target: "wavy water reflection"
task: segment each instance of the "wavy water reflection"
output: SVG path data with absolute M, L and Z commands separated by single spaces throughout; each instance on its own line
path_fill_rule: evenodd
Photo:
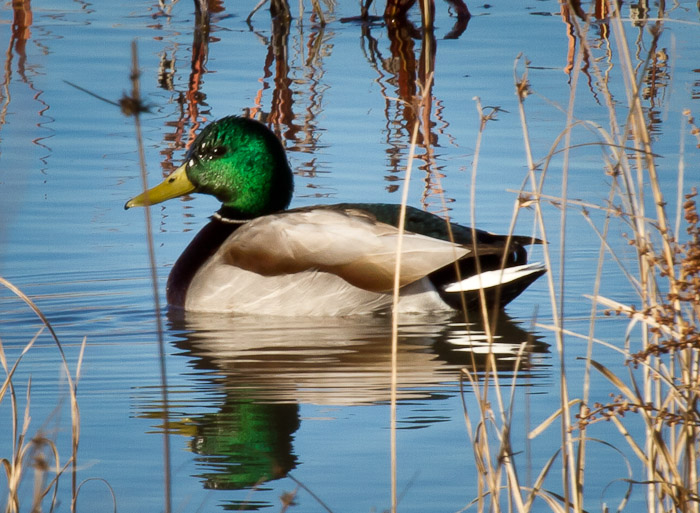
M 299 408 L 302 404 L 357 406 L 388 403 L 390 396 L 391 354 L 391 321 L 386 317 L 307 319 L 236 317 L 213 315 L 191 315 L 172 311 L 169 317 L 169 332 L 177 334 L 173 343 L 189 361 L 187 379 L 198 399 L 190 406 L 181 392 L 176 395 L 177 406 L 170 411 L 170 432 L 190 438 L 188 446 L 196 455 L 197 473 L 205 488 L 238 489 L 283 477 L 298 464 L 299 456 L 294 452 L 293 437 L 302 424 Z M 491 346 L 479 324 L 466 324 L 454 316 L 411 317 L 403 318 L 399 331 L 398 372 L 398 402 L 424 401 L 423 411 L 433 409 L 424 402 L 441 401 L 459 392 L 460 369 L 465 367 L 482 376 L 487 368 L 491 348 L 499 376 L 510 376 L 518 366 L 518 384 L 533 384 L 548 368 L 548 345 L 504 317 L 495 328 L 496 340 Z M 439 420 L 439 416 L 404 421 L 402 428 L 426 427 Z M 142 416 L 162 419 L 162 412 L 152 404 L 142 408 Z M 517 357 L 522 345 L 526 346 L 521 357 Z
M 391 321 L 386 317 L 310 319 L 263 318 L 197 315 L 170 319 L 172 329 L 182 333 L 182 338 L 174 344 L 192 359 L 189 365 L 198 370 L 213 371 L 220 376 L 215 379 L 226 390 L 247 390 L 251 397 L 270 402 L 290 402 L 341 405 L 370 404 L 389 400 Z M 476 373 L 485 371 L 488 342 L 484 331 L 476 324 L 468 325 L 454 317 L 442 316 L 416 317 L 402 321 L 399 333 L 398 376 L 398 399 L 424 398 L 430 396 L 430 387 L 457 382 L 460 368 L 476 366 Z M 524 378 L 538 367 L 536 356 L 546 353 L 548 346 L 505 317 L 496 328 L 496 341 L 492 346 L 499 372 L 507 373 L 513 370 L 517 353 L 522 343 L 527 345 L 520 367 Z

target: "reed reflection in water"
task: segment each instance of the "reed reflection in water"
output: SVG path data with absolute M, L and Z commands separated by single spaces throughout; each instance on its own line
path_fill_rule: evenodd
M 384 101 L 386 170 L 387 192 L 397 192 L 408 153 L 408 145 L 414 125 L 419 127 L 416 156 L 419 168 L 424 174 L 424 188 L 421 201 L 424 208 L 435 213 L 447 213 L 446 205 L 455 200 L 446 195 L 440 183 L 443 166 L 436 161 L 435 146 L 440 146 L 439 136 L 455 139 L 446 131 L 450 124 L 444 117 L 441 101 L 433 95 L 437 40 L 433 30 L 433 11 L 421 6 L 421 26 L 417 27 L 408 16 L 415 2 L 388 2 L 383 17 L 368 17 L 367 10 L 372 2 L 365 2 L 360 16 L 342 18 L 340 23 L 356 23 L 361 36 L 359 48 L 376 77 Z M 270 28 L 261 28 L 262 15 L 252 18 L 255 11 L 247 18 L 249 29 L 267 49 L 259 81 L 261 85 L 252 104 L 239 114 L 264 122 L 283 142 L 287 150 L 298 159 L 294 173 L 307 179 L 305 195 L 323 197 L 329 195 L 314 179 L 327 172 L 317 156 L 324 130 L 319 120 L 324 111 L 324 94 L 330 86 L 324 79 L 326 59 L 331 57 L 335 33 L 322 22 L 306 26 L 300 21 L 296 26 L 298 33 L 292 33 L 293 22 L 286 2 L 271 2 L 269 9 Z M 179 120 L 165 122 L 175 130 L 165 137 L 169 147 L 163 151 L 163 176 L 173 171 L 173 152 L 189 146 L 204 122 L 212 119 L 204 83 L 208 70 L 209 44 L 221 40 L 213 36 L 219 29 L 216 21 L 225 16 L 224 5 L 217 4 L 215 10 L 196 11 L 187 91 L 176 91 L 173 85 L 176 57 L 163 50 L 158 81 L 161 86 L 175 95 L 180 107 Z M 456 13 L 456 22 L 445 39 L 457 39 L 466 29 L 470 14 L 461 0 L 450 2 Z M 389 39 L 389 55 L 384 55 L 377 39 L 384 30 Z M 215 113 L 214 118 L 234 112 Z M 312 19 L 320 13 L 315 7 Z

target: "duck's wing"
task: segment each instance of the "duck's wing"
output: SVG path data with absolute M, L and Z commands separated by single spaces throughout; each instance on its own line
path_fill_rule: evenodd
M 448 224 L 444 218 L 411 206 L 406 206 L 405 230 L 443 240 L 452 240 L 457 243 L 468 247 L 474 244 L 483 247 L 487 252 L 489 246 L 498 246 L 502 247 L 508 236 L 496 234 L 484 230 L 476 229 L 451 222 Z M 364 211 L 372 215 L 380 222 L 394 226 L 398 226 L 401 208 L 400 204 L 376 203 L 340 203 L 329 208 L 355 209 Z M 509 243 L 521 245 L 542 244 L 541 240 L 528 236 L 512 235 Z
M 487 304 L 503 306 L 516 297 L 540 276 L 546 272 L 543 265 L 535 263 L 528 263 L 526 245 L 543 243 L 538 239 L 531 237 L 514 235 L 500 235 L 452 223 L 447 223 L 442 217 L 411 207 L 406 207 L 405 229 L 437 239 L 452 240 L 471 251 L 458 261 L 458 273 L 452 263 L 430 274 L 429 278 L 445 302 L 458 310 L 464 303 L 469 307 L 480 305 L 482 289 L 485 293 Z M 398 224 L 401 206 L 394 204 L 358 204 L 338 204 L 336 208 L 356 208 L 367 212 L 383 223 L 394 225 Z
M 224 263 L 267 276 L 296 273 L 308 270 L 317 270 L 335 274 L 356 287 L 375 292 L 387 292 L 393 289 L 399 231 L 394 226 L 380 222 L 371 214 L 354 208 L 335 208 L 324 207 L 300 209 L 258 218 L 241 227 L 223 244 L 218 252 Z M 471 248 L 411 232 L 405 232 L 402 240 L 399 284 L 403 286 L 414 282 L 470 253 Z

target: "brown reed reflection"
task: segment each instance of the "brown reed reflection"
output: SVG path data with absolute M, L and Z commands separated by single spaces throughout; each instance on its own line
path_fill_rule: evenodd
M 610 31 L 608 22 L 611 6 L 609 0 L 592 0 L 589 14 L 579 0 L 561 3 L 561 17 L 566 26 L 568 49 L 565 70 L 570 79 L 575 65 L 577 46 L 581 54 L 581 71 L 587 79 L 589 90 L 597 103 L 602 104 L 597 94 L 601 93 L 612 102 L 613 94 L 608 87 L 611 72 L 614 66 L 611 48 L 608 39 Z M 663 122 L 660 110 L 663 95 L 670 79 L 668 68 L 668 56 L 666 48 L 657 48 L 665 13 L 665 2 L 660 2 L 657 6 L 656 21 L 651 29 L 646 28 L 649 17 L 649 5 L 645 0 L 629 5 L 630 15 L 638 29 L 636 41 L 637 55 L 635 70 L 642 78 L 642 99 L 649 103 L 643 108 L 647 119 L 647 126 L 651 134 L 659 133 Z M 594 53 L 597 48 L 603 48 L 605 54 L 603 59 L 598 59 Z M 593 38 L 588 35 L 590 27 L 598 27 L 598 36 Z M 604 69 L 599 69 L 603 62 L 608 65 Z M 651 41 L 647 40 L 650 33 Z M 593 77 L 598 73 L 597 80 Z M 621 4 L 615 8 L 620 9 Z
M 581 34 L 579 21 L 588 26 L 590 19 L 585 10 L 582 6 L 580 0 L 572 0 L 568 2 L 561 2 L 561 17 L 566 27 L 567 41 L 568 41 L 565 71 L 570 81 L 575 61 L 577 49 L 577 39 Z M 583 52 L 582 61 L 582 70 L 588 81 L 589 89 L 596 98 L 596 93 L 593 86 L 593 81 L 589 72 L 591 56 L 587 46 L 583 45 L 580 50 Z M 605 8 L 600 4 L 605 4 L 608 0 L 594 0 L 596 17 L 606 12 Z M 606 28 L 601 32 L 607 35 L 608 31 L 606 23 L 604 21 L 599 25 Z M 603 21 L 605 17 L 596 19 Z
M 180 106 L 180 114 L 176 120 L 168 120 L 165 124 L 173 130 L 165 135 L 164 139 L 166 143 L 161 151 L 162 159 L 161 164 L 163 176 L 167 176 L 177 167 L 174 158 L 175 152 L 184 149 L 194 140 L 208 110 L 202 111 L 202 107 L 209 107 L 206 103 L 206 94 L 202 91 L 203 79 L 207 71 L 206 66 L 209 50 L 210 33 L 212 28 L 211 17 L 213 13 L 222 13 L 224 9 L 223 4 L 216 0 L 206 0 L 202 2 L 195 1 L 195 17 L 193 27 L 193 35 L 192 50 L 190 58 L 190 70 L 187 89 L 182 92 L 175 91 L 174 80 L 176 55 L 174 50 L 169 57 L 165 50 L 161 54 L 158 72 L 158 83 L 160 87 L 177 95 L 177 102 Z
M 266 123 L 283 142 L 288 151 L 310 155 L 310 159 L 301 161 L 295 168 L 295 174 L 306 177 L 316 177 L 319 171 L 315 157 L 318 148 L 320 133 L 317 122 L 318 115 L 323 111 L 323 94 L 327 87 L 322 84 L 324 58 L 331 54 L 323 24 L 312 24 L 311 29 L 306 34 L 303 22 L 297 25 L 297 45 L 304 50 L 296 55 L 290 51 L 291 23 L 289 17 L 271 8 L 271 37 L 269 41 L 250 24 L 251 30 L 267 45 L 268 49 L 260 81 L 262 85 L 256 97 L 255 105 L 250 108 L 247 115 Z M 272 91 L 269 110 L 265 111 L 262 103 L 265 92 L 271 88 L 270 77 L 272 81 Z M 299 65 L 291 65 L 294 58 L 303 59 Z
M 407 142 L 415 124 L 419 126 L 416 157 L 420 161 L 419 168 L 424 174 L 424 187 L 422 195 L 422 204 L 425 209 L 438 214 L 446 212 L 446 204 L 454 200 L 445 196 L 440 184 L 443 168 L 436 163 L 434 147 L 439 146 L 438 137 L 449 125 L 442 117 L 439 108 L 433 113 L 433 105 L 439 105 L 439 101 L 432 95 L 437 44 L 433 28 L 432 11 L 429 5 L 422 5 L 422 25 L 419 30 L 407 16 L 407 12 L 414 2 L 396 2 L 387 4 L 384 18 L 392 56 L 386 58 L 382 55 L 376 40 L 371 34 L 372 26 L 366 23 L 362 25 L 363 42 L 362 49 L 371 67 L 377 72 L 379 84 L 385 100 L 386 136 L 386 150 L 389 172 L 385 179 L 390 183 L 386 189 L 392 193 L 399 189 L 398 183 L 405 167 Z M 420 41 L 420 51 L 416 50 L 415 40 Z
M 437 142 L 437 134 L 432 131 L 436 123 L 432 118 L 432 86 L 427 77 L 432 77 L 435 66 L 436 43 L 433 28 L 434 6 L 432 1 L 421 1 L 422 29 L 416 28 L 407 16 L 408 10 L 415 4 L 415 0 L 390 0 L 385 7 L 384 19 L 390 42 L 391 59 L 377 58 L 378 48 L 370 33 L 370 24 L 362 23 L 363 38 L 370 41 L 370 62 L 374 69 L 385 68 L 380 74 L 380 84 L 384 76 L 393 85 L 400 100 L 397 105 L 385 95 L 386 100 L 385 115 L 387 119 L 387 153 L 390 169 L 388 190 L 392 192 L 398 189 L 396 182 L 405 165 L 406 142 L 415 123 L 420 121 L 421 131 L 418 144 L 422 151 L 417 157 L 423 162 L 420 167 L 425 174 L 424 207 L 442 213 L 445 199 L 439 184 L 441 170 L 435 163 L 433 147 Z M 300 69 L 304 80 L 292 80 L 290 75 L 294 72 L 289 63 L 291 56 L 289 51 L 290 23 L 289 6 L 279 1 L 270 3 L 271 40 L 266 42 L 268 48 L 261 88 L 255 105 L 247 114 L 268 124 L 284 142 L 289 151 L 313 154 L 318 144 L 317 117 L 322 109 L 322 94 L 324 89 L 321 85 L 324 32 L 323 24 L 313 27 L 307 39 L 303 34 L 303 24 L 299 24 L 299 40 L 304 42 L 309 55 Z M 451 39 L 458 37 L 466 28 L 470 15 L 466 5 L 460 0 L 452 0 L 451 4 L 457 13 L 457 22 L 448 35 Z M 314 158 L 297 166 L 297 174 L 313 178 L 318 171 Z M 273 79 L 273 89 L 269 113 L 264 111 L 261 102 L 269 76 Z M 306 98 L 307 107 L 302 118 L 294 110 L 294 98 Z M 363 4 L 361 17 L 354 19 L 344 19 L 340 21 L 366 21 L 371 0 Z M 421 40 L 420 55 L 416 56 L 414 40 Z M 442 129 L 449 125 L 437 113 Z M 307 92 L 292 90 L 308 84 Z M 420 99 L 423 95 L 431 99 L 421 106 Z M 441 205 L 435 208 L 433 201 Z
M 271 38 L 267 42 L 268 52 L 265 60 L 262 81 L 262 87 L 256 98 L 261 98 L 263 91 L 270 87 L 265 79 L 272 76 L 274 84 L 269 112 L 264 112 L 259 102 L 251 111 L 250 116 L 266 123 L 282 141 L 295 140 L 299 127 L 294 124 L 292 80 L 290 76 L 289 51 L 290 19 L 286 10 L 281 16 L 274 7 L 278 2 L 274 2 L 270 9 L 271 19 Z M 258 34 L 263 40 L 265 37 Z
M 12 3 L 13 13 L 13 18 L 11 34 L 9 45 L 5 55 L 5 62 L 2 86 L 2 106 L 0 112 L 0 127 L 5 124 L 7 112 L 11 100 L 10 89 L 10 85 L 12 77 L 12 62 L 14 53 L 18 56 L 18 63 L 17 70 L 23 82 L 28 83 L 29 82 L 25 72 L 26 58 L 26 43 L 29 39 L 31 35 L 30 29 L 33 17 L 29 0 L 17 1 Z
M 26 53 L 26 42 L 31 38 L 31 27 L 33 19 L 30 0 L 17 0 L 12 3 L 13 14 L 12 31 L 10 46 L 19 57 L 18 70 L 22 77 L 26 79 L 25 71 Z
M 446 2 L 456 15 L 456 21 L 453 27 L 444 37 L 446 39 L 458 39 L 466 29 L 471 16 L 469 9 L 463 0 L 446 0 Z M 416 4 L 416 0 L 387 0 L 383 15 L 383 19 L 387 21 L 397 18 L 405 18 L 412 7 Z M 422 27 L 428 30 L 432 30 L 435 11 L 435 5 L 434 0 L 420 0 L 419 4 L 421 11 Z M 370 20 L 369 9 L 373 0 L 366 0 L 362 3 L 361 12 L 359 19 L 366 22 Z M 347 18 L 343 21 L 351 21 L 353 18 Z
M 0 109 L 0 128 L 4 126 L 11 101 L 11 94 L 10 87 L 12 82 L 13 66 L 13 56 L 17 55 L 17 62 L 16 71 L 22 83 L 26 84 L 31 92 L 31 99 L 38 103 L 37 116 L 40 120 L 35 125 L 42 128 L 46 122 L 52 122 L 53 118 L 48 115 L 49 106 L 43 99 L 44 91 L 36 88 L 33 81 L 27 73 L 27 61 L 26 46 L 31 37 L 31 28 L 33 21 L 33 14 L 30 0 L 16 0 L 12 2 L 13 18 L 9 44 L 5 54 L 5 63 L 0 98 L 2 102 Z M 44 149 L 48 152 L 52 150 L 43 142 L 51 136 L 34 138 L 31 143 Z M 46 156 L 41 156 L 40 160 L 42 164 L 46 164 Z M 36 39 L 37 45 L 42 46 Z M 28 116 L 24 118 L 29 121 Z
M 611 45 L 608 39 L 610 32 L 608 20 L 610 6 L 608 0 L 593 0 L 590 15 L 579 0 L 572 0 L 568 2 L 562 2 L 560 14 L 566 28 L 567 42 L 567 49 L 566 64 L 564 70 L 568 77 L 570 86 L 575 63 L 577 48 L 582 52 L 581 61 L 581 70 L 587 81 L 588 88 L 596 102 L 601 106 L 604 102 L 599 97 L 600 92 L 606 97 L 612 94 L 608 87 L 607 75 L 613 69 Z M 596 73 L 595 62 L 603 62 L 607 64 L 604 75 L 605 79 L 596 81 L 594 76 Z M 597 27 L 599 32 L 598 38 L 593 39 L 588 36 L 591 27 Z M 597 60 L 593 54 L 597 48 L 602 48 L 604 52 L 604 58 Z M 582 40 L 587 37 L 590 41 Z

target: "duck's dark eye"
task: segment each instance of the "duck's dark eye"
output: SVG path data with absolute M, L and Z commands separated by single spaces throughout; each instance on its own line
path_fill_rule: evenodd
M 218 157 L 222 156 L 227 152 L 226 147 L 222 146 L 214 146 L 210 151 L 210 155 L 215 158 Z

